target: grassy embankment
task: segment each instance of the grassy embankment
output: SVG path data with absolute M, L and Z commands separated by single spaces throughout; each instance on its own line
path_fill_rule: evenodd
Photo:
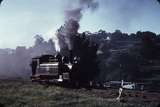
M 126 95 L 124 94 L 121 102 L 116 101 L 115 99 L 117 96 L 117 91 L 119 90 L 99 90 L 95 89 L 91 90 L 81 89 L 72 89 L 60 87 L 52 85 L 53 86 L 47 86 L 24 81 L 17 81 L 1 80 L 0 83 L 0 107 L 27 107 L 57 107 L 55 106 L 62 107 L 89 107 L 156 107 L 158 103 L 153 101 L 145 100 L 147 101 L 145 101 L 141 99 L 145 96 L 135 96 L 131 93 L 133 92 L 126 92 L 130 94 Z M 130 97 L 127 96 L 129 95 Z

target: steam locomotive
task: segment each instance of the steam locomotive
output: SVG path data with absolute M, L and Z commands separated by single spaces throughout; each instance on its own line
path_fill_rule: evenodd
M 41 82 L 59 82 L 57 83 L 67 82 L 67 83 L 71 82 L 71 76 L 72 68 L 74 64 L 77 60 L 75 56 L 74 61 L 73 63 L 72 59 L 74 58 L 71 57 L 69 58 L 65 56 L 61 56 L 61 55 L 59 52 L 56 56 L 52 55 L 43 55 L 39 57 L 33 58 L 32 57 L 32 61 L 30 65 L 31 65 L 32 71 L 31 79 L 32 81 Z
M 32 58 L 31 64 L 30 65 L 32 69 L 32 73 L 31 78 L 32 82 L 49 83 L 51 83 L 59 85 L 79 88 L 82 87 L 90 88 L 94 86 L 93 85 L 92 81 L 86 80 L 85 79 L 85 74 L 82 75 L 81 68 L 80 70 L 82 62 L 80 57 L 76 56 L 73 57 L 72 51 L 69 51 L 69 55 L 67 56 L 62 56 L 59 52 L 58 54 L 54 56 L 55 55 L 43 55 L 39 57 Z M 85 69 L 87 69 L 86 67 Z

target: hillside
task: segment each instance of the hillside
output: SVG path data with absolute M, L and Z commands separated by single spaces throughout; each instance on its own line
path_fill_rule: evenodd
M 159 79 L 160 73 L 160 59 L 159 55 L 160 51 L 159 52 L 160 46 L 159 42 L 160 40 L 160 35 L 147 31 L 143 32 L 139 31 L 136 33 L 129 34 L 125 33 L 123 33 L 119 30 L 117 30 L 113 33 L 108 33 L 102 30 L 98 32 L 93 34 L 88 32 L 86 32 L 87 37 L 92 41 L 98 44 L 99 46 L 98 52 L 99 51 L 98 57 L 100 64 L 99 63 L 100 73 L 99 80 L 103 81 L 106 80 L 106 81 L 111 80 L 119 80 L 123 79 L 127 81 L 147 82 L 150 81 L 160 81 Z

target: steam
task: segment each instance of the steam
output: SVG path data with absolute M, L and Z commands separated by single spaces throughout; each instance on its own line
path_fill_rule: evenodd
M 75 7 L 73 7 L 69 9 L 65 9 L 65 24 L 58 29 L 57 31 L 57 35 L 56 35 L 58 39 L 58 42 L 60 49 L 67 49 L 72 50 L 73 46 L 73 38 L 77 35 L 79 27 L 80 27 L 79 23 L 83 15 L 83 12 L 89 9 L 91 9 L 93 11 L 97 9 L 98 7 L 98 2 L 97 2 L 93 0 L 79 0 L 78 5 L 75 9 Z
M 47 41 L 43 39 L 40 35 L 36 35 L 35 38 L 35 42 L 33 46 L 28 48 L 27 48 L 24 46 L 17 46 L 16 49 L 12 49 L 6 48 L 8 49 L 0 49 L 0 79 L 7 78 L 24 78 L 29 79 L 29 77 L 31 74 L 31 69 L 30 64 L 33 57 L 41 56 L 42 55 L 49 54 L 54 55 L 56 52 L 54 47 L 54 43 L 51 39 Z

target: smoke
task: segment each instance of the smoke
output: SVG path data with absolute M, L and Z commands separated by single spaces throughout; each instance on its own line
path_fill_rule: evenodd
M 37 57 L 46 54 L 55 54 L 54 42 L 50 39 L 51 40 L 45 41 L 40 35 L 36 35 L 35 38 L 35 44 L 31 47 L 27 48 L 24 46 L 17 46 L 16 49 L 0 49 L 0 79 L 5 78 L 28 78 L 29 80 L 29 76 L 31 75 L 31 69 L 30 64 L 33 57 Z
M 0 6 L 1 4 L 3 0 L 0 0 Z
M 79 23 L 83 15 L 83 12 L 89 9 L 93 11 L 97 9 L 98 7 L 98 2 L 97 2 L 93 0 L 79 0 L 78 2 L 78 6 L 76 7 L 71 7 L 70 5 L 70 9 L 65 9 L 65 24 L 58 29 L 57 32 L 57 36 L 60 49 L 67 49 L 71 50 L 73 47 L 73 38 L 77 35 L 79 27 L 80 27 Z
M 83 8 L 89 8 L 93 10 L 93 11 L 97 9 L 99 5 L 98 2 L 96 2 L 92 0 L 80 0 L 80 3 Z

